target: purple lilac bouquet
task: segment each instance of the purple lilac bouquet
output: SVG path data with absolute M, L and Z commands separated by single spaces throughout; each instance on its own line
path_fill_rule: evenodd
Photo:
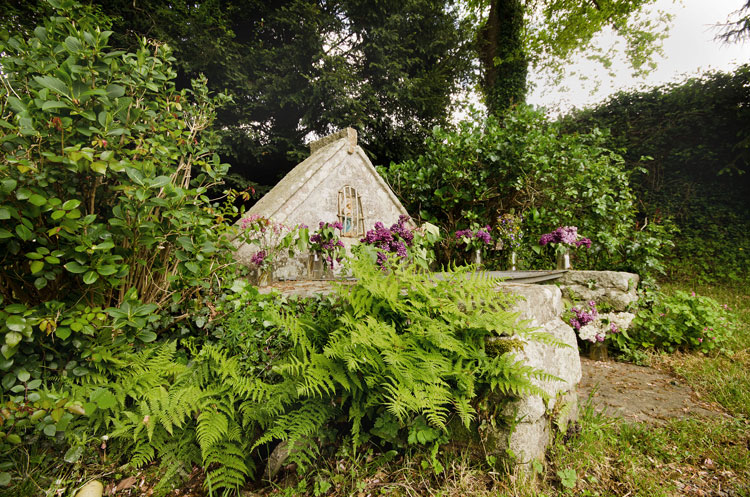
M 592 300 L 587 303 L 588 309 L 584 307 L 572 307 L 570 311 L 572 315 L 569 320 L 570 325 L 575 329 L 581 340 L 588 341 L 593 343 L 602 342 L 611 334 L 621 333 L 626 331 L 635 317 L 633 313 L 623 312 L 618 313 L 612 312 L 603 314 L 599 313 L 596 307 L 596 302 Z
M 336 229 L 343 230 L 343 226 L 340 222 L 330 223 L 320 222 L 318 230 L 313 234 L 309 236 L 310 247 L 310 251 L 321 256 L 324 262 L 330 268 L 334 268 L 334 261 L 337 263 L 341 262 L 343 253 L 344 245 L 335 232 Z
M 382 269 L 387 263 L 390 255 L 394 255 L 401 260 L 407 258 L 407 248 L 412 246 L 414 239 L 414 232 L 405 224 L 411 219 L 405 215 L 401 215 L 396 223 L 389 228 L 385 228 L 382 222 L 377 222 L 372 230 L 368 231 L 365 236 L 360 242 L 377 248 L 377 263 Z
M 458 242 L 465 246 L 466 250 L 481 250 L 492 244 L 492 238 L 490 234 L 491 229 L 490 226 L 480 227 L 474 223 L 471 228 L 457 231 L 455 234 L 455 238 L 460 241 Z
M 583 246 L 590 249 L 592 241 L 588 238 L 579 238 L 578 232 L 578 228 L 574 226 L 561 226 L 552 232 L 544 234 L 540 238 L 539 243 L 541 246 L 545 246 L 549 244 L 558 244 L 561 246 L 574 246 L 577 248 Z

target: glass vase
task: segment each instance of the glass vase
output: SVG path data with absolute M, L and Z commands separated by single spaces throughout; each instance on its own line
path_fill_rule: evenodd
M 559 252 L 557 254 L 556 265 L 556 269 L 563 269 L 567 270 L 572 269 L 570 258 L 570 251 L 566 249 L 565 251 Z
M 591 344 L 589 351 L 589 359 L 596 361 L 604 361 L 608 360 L 608 351 L 605 342 L 601 342 L 597 341 L 597 342 Z
M 471 262 L 473 264 L 478 268 L 480 268 L 482 264 L 482 253 L 481 249 L 476 249 L 474 253 L 473 254 Z

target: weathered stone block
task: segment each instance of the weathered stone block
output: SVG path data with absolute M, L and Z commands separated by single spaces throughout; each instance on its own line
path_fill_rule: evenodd
M 542 370 L 558 379 L 535 380 L 536 384 L 548 394 L 546 403 L 540 396 L 532 395 L 514 401 L 506 405 L 501 413 L 510 421 L 509 426 L 501 425 L 486 430 L 481 434 L 485 448 L 488 452 L 503 456 L 510 451 L 516 464 L 523 468 L 535 460 L 543 460 L 551 435 L 558 424 L 565 426 L 577 417 L 576 386 L 581 377 L 581 367 L 575 334 L 572 328 L 559 318 L 563 311 L 561 290 L 554 286 L 510 284 L 498 287 L 503 291 L 510 291 L 525 298 L 515 306 L 520 319 L 529 321 L 531 326 L 545 332 L 560 345 L 554 345 L 532 340 L 527 341 L 517 353 L 517 357 L 529 366 Z
M 562 290 L 565 298 L 587 301 L 593 300 L 599 303 L 606 303 L 616 311 L 625 311 L 629 306 L 637 301 L 637 288 L 639 281 L 639 276 L 633 273 L 609 271 L 568 271 L 555 282 Z

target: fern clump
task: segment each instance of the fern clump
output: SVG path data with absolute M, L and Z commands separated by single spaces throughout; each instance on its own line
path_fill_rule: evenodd
M 515 359 L 512 346 L 504 349 L 491 344 L 500 337 L 514 337 L 515 341 L 539 338 L 509 310 L 516 298 L 495 289 L 495 282 L 482 275 L 458 268 L 435 279 L 408 266 L 394 266 L 386 273 L 363 260 L 352 262 L 356 284 L 339 288 L 334 298 L 306 304 L 267 300 L 262 319 L 252 321 L 266 331 L 233 329 L 248 323 L 239 310 L 224 321 L 228 336 L 243 337 L 254 347 L 273 343 L 272 361 L 253 353 L 241 340 L 214 344 L 184 341 L 190 361 L 179 362 L 177 342 L 163 343 L 133 355 L 130 367 L 110 386 L 117 405 L 97 419 L 100 426 L 127 448 L 136 467 L 159 459 L 168 478 L 187 474 L 194 463 L 206 470 L 206 485 L 212 490 L 236 491 L 257 473 L 256 468 L 276 442 L 286 441 L 290 460 L 305 468 L 315 459 L 322 434 L 333 427 L 354 442 L 355 448 L 370 438 L 386 443 L 434 444 L 450 438 L 449 418 L 456 416 L 466 428 L 476 419 L 479 402 L 491 391 L 510 397 L 526 394 L 545 395 L 531 380 L 546 376 Z

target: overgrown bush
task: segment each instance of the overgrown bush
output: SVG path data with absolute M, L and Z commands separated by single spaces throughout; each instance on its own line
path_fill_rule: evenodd
M 56 393 L 60 379 L 87 384 L 106 381 L 129 350 L 181 329 L 189 312 L 204 309 L 221 283 L 219 276 L 231 261 L 223 225 L 216 223 L 215 207 L 206 196 L 207 187 L 219 183 L 228 169 L 211 150 L 216 141 L 205 131 L 213 120 L 215 106 L 225 99 L 209 97 L 204 79 L 195 81 L 191 90 L 175 91 L 173 61 L 168 46 L 144 40 L 137 53 L 125 53 L 108 47 L 107 20 L 70 0 L 49 0 L 57 12 L 26 39 L 5 34 L 0 41 L 0 243 L 0 325 L 3 417 L 5 442 L 19 442 L 19 436 L 39 429 L 49 440 L 60 439 L 70 424 L 69 415 L 82 415 L 87 409 Z M 85 401 L 94 407 L 99 394 Z
M 669 276 L 676 279 L 696 278 L 702 282 L 724 280 L 743 282 L 750 268 L 750 243 L 746 234 L 750 226 L 750 177 L 747 173 L 750 159 L 750 67 L 746 64 L 731 72 L 710 72 L 678 82 L 640 91 L 618 93 L 596 108 L 581 111 L 565 118 L 563 127 L 570 132 L 589 132 L 593 129 L 604 128 L 611 130 L 611 145 L 622 150 L 626 168 L 631 174 L 631 185 L 638 194 L 640 215 L 652 221 L 671 217 L 680 231 L 673 236 L 675 247 L 672 257 L 667 259 Z
M 451 233 L 474 222 L 494 226 L 499 214 L 513 212 L 522 214 L 526 245 L 518 250 L 524 266 L 530 268 L 554 268 L 553 255 L 532 252 L 530 243 L 559 226 L 578 226 L 580 232 L 593 240 L 593 246 L 578 263 L 589 269 L 628 269 L 646 276 L 660 271 L 660 257 L 669 245 L 666 228 L 651 221 L 646 225 L 636 217 L 636 200 L 629 186 L 629 175 L 624 168 L 622 157 L 608 146 L 609 136 L 598 130 L 585 133 L 564 133 L 559 125 L 549 121 L 539 112 L 527 107 L 519 107 L 499 121 L 494 118 L 476 118 L 459 123 L 455 129 L 436 128 L 427 145 L 427 153 L 417 159 L 391 165 L 389 170 L 380 170 L 409 209 Z

